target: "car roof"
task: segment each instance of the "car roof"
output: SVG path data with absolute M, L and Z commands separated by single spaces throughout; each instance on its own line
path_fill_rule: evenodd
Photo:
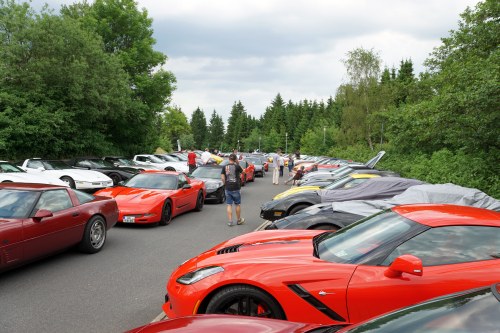
M 208 164 L 210 165 L 201 165 L 196 168 L 216 168 L 220 169 L 224 166 L 220 165 Z
M 496 212 L 491 210 L 480 208 L 465 206 L 445 204 L 415 204 L 411 205 L 403 205 L 392 208 L 392 210 L 402 216 L 419 223 L 432 227 L 459 225 L 494 226 L 500 228 L 500 212 Z
M 141 172 L 140 174 L 156 174 L 173 175 L 178 175 L 182 173 L 182 172 L 175 171 L 171 171 L 153 170 L 149 170 L 149 169 Z
M 27 190 L 42 190 L 55 189 L 68 188 L 64 186 L 36 183 L 22 183 L 10 182 L 6 182 L 4 183 L 0 183 L 0 188 L 5 189 Z

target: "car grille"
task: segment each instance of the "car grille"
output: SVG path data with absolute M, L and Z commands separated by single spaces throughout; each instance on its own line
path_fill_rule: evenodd
M 238 252 L 240 247 L 243 245 L 241 244 L 237 244 L 239 245 L 235 245 L 223 248 L 217 251 L 217 255 L 221 255 L 222 254 Z

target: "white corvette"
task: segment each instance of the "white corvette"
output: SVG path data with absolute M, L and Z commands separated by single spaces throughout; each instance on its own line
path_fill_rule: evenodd
M 100 172 L 89 170 L 73 168 L 64 162 L 59 160 L 47 160 L 36 158 L 25 160 L 22 165 L 21 168 L 32 174 L 36 174 L 45 175 L 58 178 L 73 188 L 85 190 L 99 189 L 113 186 L 113 181 L 107 176 Z
M 169 158 L 165 156 L 159 157 L 161 155 L 143 154 L 138 154 L 140 155 L 135 155 L 133 160 L 138 164 L 142 165 L 146 165 L 158 167 L 163 170 L 170 171 L 176 171 L 188 173 L 189 169 L 187 162 L 181 161 L 176 161 L 171 157 Z
M 22 169 L 6 161 L 0 161 L 0 182 L 8 182 L 31 183 L 38 183 L 55 185 L 70 186 L 58 178 L 45 175 L 40 175 L 32 174 L 28 173 Z

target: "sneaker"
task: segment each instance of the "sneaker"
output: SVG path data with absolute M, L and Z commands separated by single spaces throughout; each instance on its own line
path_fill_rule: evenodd
M 240 218 L 239 220 L 238 218 L 237 224 L 240 225 L 244 224 L 245 220 L 244 218 Z
M 228 222 L 227 225 L 231 227 L 234 225 L 232 222 Z

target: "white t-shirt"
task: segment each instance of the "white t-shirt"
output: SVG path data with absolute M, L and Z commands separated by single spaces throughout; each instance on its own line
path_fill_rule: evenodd
M 202 162 L 205 164 L 207 164 L 211 157 L 211 153 L 207 151 L 204 151 L 201 155 Z

